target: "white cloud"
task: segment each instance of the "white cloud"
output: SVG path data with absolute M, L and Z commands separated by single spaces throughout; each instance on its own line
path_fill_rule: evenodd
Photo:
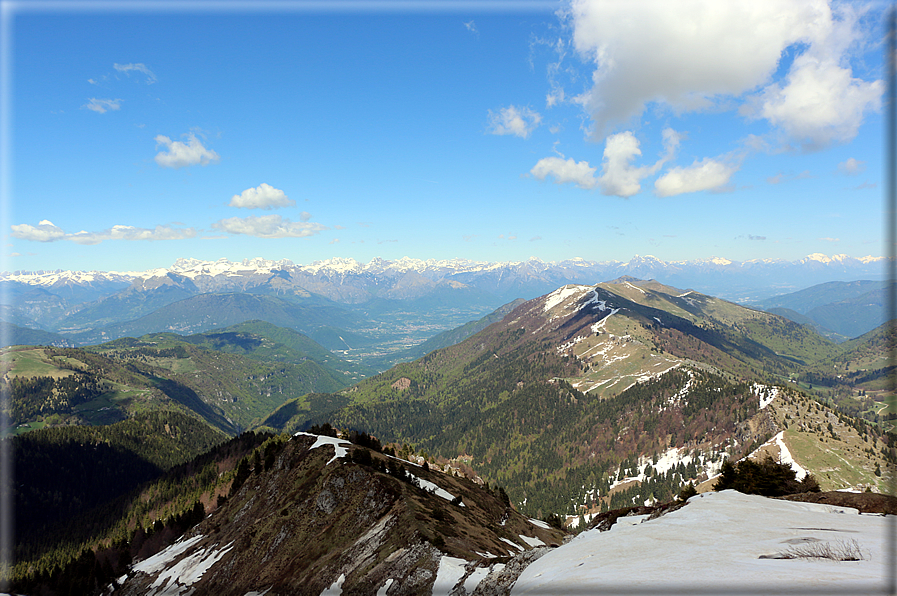
M 120 99 L 111 99 L 89 98 L 88 103 L 82 106 L 82 108 L 94 111 L 102 114 L 110 110 L 116 111 L 120 109 L 120 103 L 124 100 Z
M 866 167 L 866 162 L 857 160 L 854 158 L 850 158 L 845 161 L 838 164 L 838 170 L 842 173 L 848 175 L 856 175 L 864 171 Z
M 729 183 L 732 175 L 739 169 L 736 164 L 728 163 L 705 157 L 700 163 L 696 159 L 691 166 L 673 168 L 655 181 L 655 192 L 658 196 L 663 197 L 706 190 L 724 190 Z
M 502 108 L 496 113 L 489 109 L 489 133 L 497 135 L 514 135 L 523 138 L 527 138 L 534 129 L 540 124 L 542 119 L 540 114 L 526 107 L 517 107 L 512 105 L 506 108 Z
M 265 238 L 307 237 L 315 235 L 328 228 L 320 224 L 305 221 L 299 222 L 293 222 L 278 215 L 269 215 L 265 216 L 253 216 L 245 218 L 236 217 L 224 219 L 212 224 L 212 227 L 232 234 L 239 234 Z
M 219 156 L 215 151 L 205 148 L 192 132 L 187 134 L 187 142 L 172 141 L 169 137 L 159 135 L 154 138 L 157 147 L 165 146 L 167 150 L 160 151 L 154 158 L 157 164 L 162 167 L 178 168 L 193 165 L 200 164 L 204 166 L 219 161 Z
M 607 137 L 605 148 L 602 175 L 598 181 L 603 194 L 629 197 L 640 192 L 640 180 L 645 177 L 656 173 L 675 153 L 682 135 L 667 127 L 663 132 L 663 137 L 665 152 L 652 166 L 633 167 L 632 162 L 634 158 L 641 155 L 638 141 L 632 132 L 628 131 Z
M 47 220 L 41 220 L 37 227 L 26 224 L 11 225 L 12 236 L 24 240 L 47 242 L 66 240 L 81 244 L 97 244 L 105 240 L 168 240 L 190 238 L 197 236 L 194 228 L 174 228 L 170 226 L 157 226 L 153 229 L 138 228 L 133 226 L 117 225 L 100 232 L 92 232 L 82 231 L 75 233 L 67 233 Z
M 567 14 L 573 26 L 573 45 L 583 59 L 594 65 L 591 87 L 576 98 L 592 119 L 592 134 L 599 139 L 611 127 L 641 115 L 649 103 L 665 104 L 677 112 L 702 110 L 742 100 L 746 93 L 755 93 L 741 113 L 766 120 L 794 138 L 807 150 L 853 138 L 867 111 L 877 108 L 882 86 L 880 81 L 867 82 L 854 78 L 845 58 L 853 43 L 862 37 L 853 7 L 842 2 L 834 13 L 826 0 L 758 0 L 751 2 L 708 0 L 641 0 L 637 2 L 574 0 Z M 784 85 L 772 81 L 781 62 L 788 54 L 796 55 Z
M 68 234 L 65 239 L 84 245 L 97 244 L 106 240 L 122 240 L 131 241 L 144 240 L 149 241 L 172 240 L 192 238 L 196 236 L 195 228 L 176 228 L 160 225 L 152 229 L 147 229 L 124 225 L 117 225 L 100 232 L 89 232 L 83 231 L 73 234 Z
M 228 205 L 233 207 L 253 209 L 271 209 L 296 205 L 294 201 L 288 198 L 284 191 L 275 188 L 265 183 L 261 183 L 258 187 L 246 189 L 239 195 L 234 195 L 231 199 Z
M 65 232 L 48 220 L 41 220 L 37 226 L 32 226 L 28 224 L 20 224 L 11 226 L 13 237 L 26 240 L 44 242 L 50 242 L 59 240 L 65 237 Z
M 542 181 L 550 175 L 558 184 L 573 183 L 584 189 L 600 188 L 603 194 L 630 197 L 641 191 L 640 180 L 654 174 L 676 153 L 682 135 L 672 129 L 668 128 L 663 131 L 664 154 L 651 166 L 634 166 L 632 161 L 642 155 L 638 140 L 630 130 L 607 137 L 603 155 L 602 172 L 600 177 L 595 176 L 596 169 L 586 161 L 577 162 L 571 158 L 550 157 L 541 159 L 529 173 Z
M 475 23 L 472 19 L 471 21 L 467 22 L 464 23 L 464 25 L 468 31 L 472 33 L 477 34 L 479 33 Z
M 557 184 L 572 183 L 583 189 L 591 189 L 597 187 L 597 180 L 594 175 L 596 171 L 596 167 L 591 167 L 587 161 L 577 162 L 571 158 L 565 160 L 558 157 L 548 157 L 542 159 L 530 170 L 530 174 L 543 181 L 546 177 L 552 177 Z
M 844 68 L 832 60 L 818 60 L 805 54 L 795 59 L 785 85 L 771 84 L 761 95 L 761 105 L 756 113 L 782 129 L 808 151 L 818 150 L 836 143 L 848 142 L 854 138 L 867 112 L 879 109 L 884 86 L 881 81 L 866 82 L 852 77 L 850 69 Z
M 132 71 L 140 72 L 147 76 L 147 84 L 151 84 L 157 81 L 156 76 L 142 63 L 121 64 L 115 63 L 113 66 L 117 71 L 125 73 L 127 76 Z

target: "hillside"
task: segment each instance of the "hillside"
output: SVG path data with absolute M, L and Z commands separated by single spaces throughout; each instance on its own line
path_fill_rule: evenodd
M 59 331 L 64 332 L 80 344 L 89 344 L 129 336 L 133 337 L 151 333 L 165 331 L 188 335 L 237 324 L 250 320 L 261 320 L 280 326 L 306 332 L 322 326 L 349 327 L 363 325 L 363 319 L 358 315 L 336 306 L 324 305 L 306 305 L 277 297 L 237 293 L 224 294 L 204 294 L 188 296 L 153 309 L 139 318 L 127 319 L 101 326 L 94 317 L 88 317 L 82 327 L 74 326 L 71 318 Z
M 230 592 L 315 593 L 334 591 L 417 593 L 464 584 L 505 593 L 521 570 L 546 550 L 535 546 L 561 543 L 561 533 L 528 519 L 561 514 L 573 528 L 613 509 L 672 501 L 689 482 L 707 491 L 726 462 L 769 455 L 815 477 L 822 489 L 887 490 L 897 461 L 895 435 L 885 433 L 864 392 L 882 379 L 887 327 L 838 346 L 788 319 L 654 281 L 623 278 L 592 286 L 565 286 L 482 321 L 482 330 L 458 329 L 460 341 L 347 386 L 346 379 L 365 370 L 330 353 L 296 331 L 255 320 L 186 337 L 167 332 L 117 340 L 88 349 L 14 348 L 7 355 L 6 383 L 50 378 L 50 407 L 67 395 L 71 421 L 112 415 L 98 404 L 127 405 L 121 412 L 174 407 L 205 413 L 205 420 L 234 434 L 238 423 L 291 435 L 323 422 L 372 434 L 357 445 L 326 437 L 262 435 L 256 450 L 213 468 L 197 464 L 202 480 L 187 474 L 174 483 L 155 475 L 158 488 L 127 486 L 153 502 L 160 526 L 137 541 L 150 546 L 127 547 L 130 522 L 153 514 L 126 495 L 103 525 L 68 539 L 69 574 L 95 560 L 91 582 L 120 577 L 122 593 L 144 594 L 149 586 Z M 437 471 L 436 460 L 461 462 L 487 481 L 484 485 Z M 419 455 L 412 464 L 369 448 L 389 441 Z M 30 552 L 43 568 L 63 551 L 46 545 Z M 92 554 L 77 549 L 102 537 L 104 549 Z M 848 398 L 865 418 L 847 414 Z M 198 524 L 172 547 L 164 548 L 194 524 Z M 808 377 L 838 380 L 830 387 Z M 132 558 L 145 559 L 131 568 L 121 566 Z M 81 442 L 96 450 L 94 438 Z
M 277 328 L 269 324 L 255 322 L 224 330 L 186 337 L 171 333 L 147 335 L 139 339 L 123 338 L 88 348 L 15 347 L 5 349 L 3 386 L 10 391 L 9 414 L 13 425 L 27 428 L 46 423 L 108 424 L 144 410 L 171 409 L 194 412 L 214 427 L 229 434 L 235 434 L 267 415 L 286 401 L 314 392 L 337 391 L 366 374 L 366 369 L 342 360 L 295 331 Z
M 226 439 L 223 434 L 215 431 L 196 418 L 175 412 L 149 412 L 115 424 L 97 427 L 75 426 L 41 429 L 10 439 L 16 473 L 14 486 L 9 487 L 15 513 L 16 544 L 20 558 L 40 551 L 40 547 L 72 532 L 71 528 L 60 529 L 93 508 L 115 500 L 144 483 L 160 477 L 164 472 L 205 452 Z M 105 523 L 103 519 L 96 519 L 91 525 Z
M 74 346 L 69 340 L 60 334 L 19 326 L 12 323 L 0 322 L 0 348 L 16 345 L 37 345 Z
M 279 594 L 321 594 L 329 587 L 349 593 L 374 594 L 385 586 L 397 594 L 426 594 L 445 579 L 445 566 L 465 568 L 481 577 L 492 568 L 503 568 L 513 555 L 540 545 L 559 545 L 564 533 L 518 514 L 495 493 L 466 479 L 456 478 L 332 437 L 300 434 L 291 438 L 278 438 L 257 449 L 258 457 L 245 457 L 247 473 L 236 475 L 229 497 L 171 547 L 132 566 L 118 581 L 117 594 L 148 594 L 152 585 L 203 593 L 240 594 L 269 592 Z
M 767 311 L 777 313 L 791 320 L 816 327 L 818 332 L 836 341 L 857 337 L 883 324 L 885 320 L 886 283 L 882 281 L 860 280 L 851 282 L 841 281 L 823 283 L 795 292 L 766 299 L 752 304 Z
M 159 551 L 205 517 L 206 507 L 213 511 L 221 497 L 225 499 L 234 480 L 238 463 L 270 439 L 272 435 L 245 433 L 226 442 L 221 434 L 202 447 L 203 424 L 167 413 L 138 416 L 131 420 L 99 429 L 80 427 L 32 433 L 13 442 L 23 449 L 15 451 L 16 465 L 32 480 L 15 494 L 23 499 L 15 544 L 14 565 L 7 577 L 21 594 L 96 594 L 136 557 L 145 557 Z M 67 467 L 59 470 L 47 456 L 56 454 Z M 97 457 L 99 453 L 115 451 L 113 457 Z
M 501 321 L 453 346 L 439 349 L 411 363 L 401 364 L 328 399 L 316 397 L 315 404 L 286 404 L 262 424 L 288 432 L 327 420 L 344 427 L 366 430 L 385 440 L 414 443 L 419 449 L 449 457 L 467 455 L 486 478 L 504 485 L 514 502 L 531 516 L 544 512 L 572 512 L 577 504 L 587 501 L 607 507 L 636 496 L 638 491 L 610 499 L 613 485 L 641 465 L 639 456 L 655 462 L 671 449 L 694 452 L 689 470 L 667 470 L 640 494 L 660 499 L 674 497 L 683 481 L 711 475 L 724 457 L 741 457 L 779 430 L 761 407 L 757 380 L 769 386 L 783 382 L 807 360 L 839 351 L 837 347 L 804 327 L 776 316 L 689 291 L 682 291 L 652 282 L 625 279 L 594 286 L 567 286 L 518 306 Z
M 790 379 L 800 377 L 811 363 L 837 357 L 849 348 L 880 350 L 864 342 L 841 347 L 786 319 L 694 292 L 629 278 L 592 286 L 567 286 L 518 306 L 502 320 L 459 343 L 365 380 L 346 392 L 299 403 L 288 402 L 263 424 L 290 431 L 326 420 L 348 427 L 367 430 L 386 440 L 407 441 L 425 451 L 449 457 L 464 454 L 484 476 L 505 486 L 516 504 L 533 516 L 545 511 L 574 514 L 582 504 L 590 512 L 621 505 L 627 499 L 670 499 L 687 480 L 699 481 L 714 474 L 724 457 L 740 458 L 788 426 L 761 406 L 761 396 L 772 391 L 783 400 L 805 399 L 796 388 L 784 389 Z M 831 486 L 881 486 L 872 475 L 874 463 L 866 463 L 864 472 L 833 480 Z M 867 438 L 880 437 L 875 462 L 886 465 L 882 430 L 853 420 Z M 646 461 L 653 473 L 645 477 Z M 819 419 L 805 422 L 819 427 Z

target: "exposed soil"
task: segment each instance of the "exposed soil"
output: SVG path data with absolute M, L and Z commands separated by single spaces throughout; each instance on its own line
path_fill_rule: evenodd
M 600 531 L 608 531 L 620 517 L 624 517 L 642 515 L 650 515 L 649 519 L 654 519 L 684 506 L 687 503 L 676 501 L 650 506 L 635 506 L 612 510 L 597 515 L 591 520 L 586 529 L 597 529 Z
M 784 496 L 779 498 L 786 500 L 804 502 L 821 503 L 835 506 L 856 508 L 862 513 L 880 513 L 897 515 L 897 497 L 876 493 L 857 493 L 834 491 L 829 492 L 805 493 Z

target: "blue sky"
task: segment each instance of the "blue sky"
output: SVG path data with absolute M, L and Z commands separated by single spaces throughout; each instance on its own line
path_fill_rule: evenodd
M 239 260 L 256 256 L 305 263 L 333 257 L 504 260 L 544 259 L 626 260 L 650 253 L 664 260 L 798 258 L 817 252 L 858 257 L 883 254 L 882 5 L 817 1 L 725 2 L 644 2 L 269 3 L 264 11 L 247 4 L 108 4 L 5 2 L 5 159 L 4 270 L 72 269 L 133 271 L 170 265 L 177 257 Z

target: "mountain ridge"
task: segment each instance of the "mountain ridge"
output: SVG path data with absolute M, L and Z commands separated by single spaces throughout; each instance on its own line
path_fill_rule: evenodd
M 48 288 L 78 284 L 120 284 L 172 274 L 206 283 L 215 279 L 244 279 L 249 276 L 270 277 L 285 272 L 311 278 L 338 278 L 384 276 L 396 277 L 408 273 L 417 273 L 433 281 L 452 276 L 463 282 L 472 276 L 501 272 L 551 273 L 554 278 L 580 278 L 584 275 L 606 279 L 628 275 L 645 278 L 654 273 L 662 273 L 664 277 L 677 278 L 697 273 L 733 276 L 739 273 L 764 275 L 778 270 L 792 276 L 803 268 L 807 276 L 818 276 L 820 271 L 831 274 L 868 272 L 872 277 L 881 277 L 885 257 L 868 256 L 859 258 L 842 255 L 827 256 L 815 253 L 799 260 L 759 259 L 736 261 L 717 257 L 679 261 L 665 261 L 649 255 L 636 255 L 628 261 L 591 261 L 578 257 L 557 261 L 543 261 L 535 257 L 522 261 L 489 262 L 458 258 L 452 259 L 418 259 L 407 257 L 394 260 L 375 258 L 364 264 L 351 258 L 332 258 L 301 265 L 287 259 L 271 260 L 259 257 L 233 262 L 223 258 L 216 261 L 205 261 L 193 258 L 178 258 L 172 266 L 141 271 L 120 272 L 47 270 L 4 272 L 0 275 L 0 282 L 15 282 Z M 592 284 L 602 279 L 591 279 Z

